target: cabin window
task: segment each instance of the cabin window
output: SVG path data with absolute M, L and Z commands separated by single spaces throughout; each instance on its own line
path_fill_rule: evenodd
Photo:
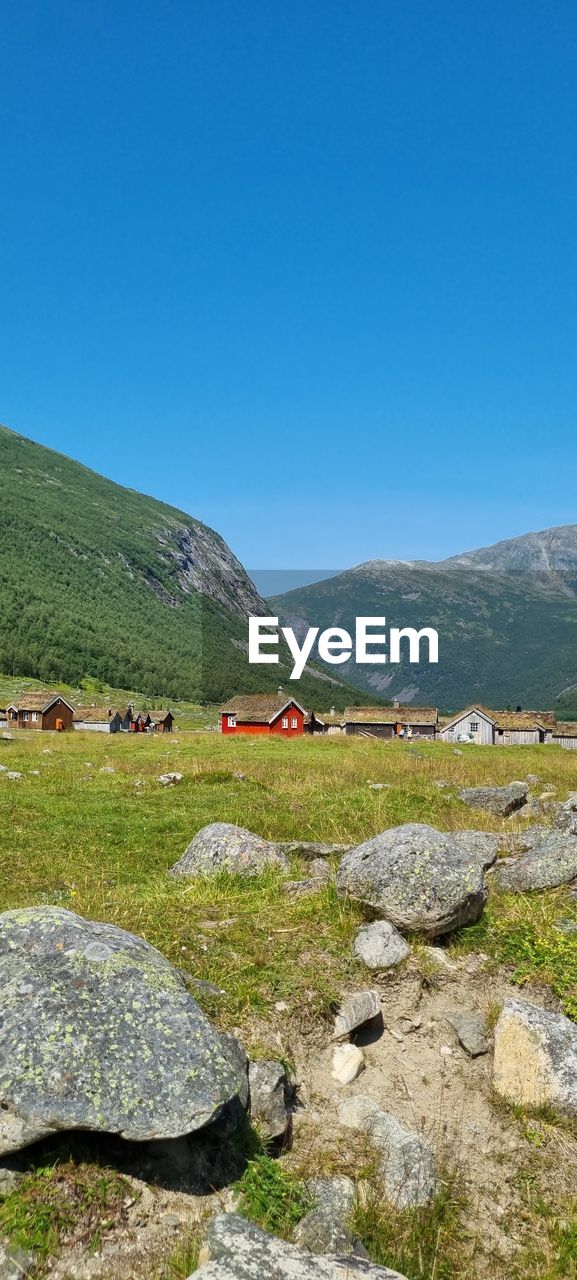
M 471 721 L 470 724 L 470 732 L 475 733 L 479 731 L 479 722 L 475 721 Z
M 27 722 L 29 719 L 29 712 L 27 711 L 23 711 L 22 713 L 22 717 L 23 721 Z
M 281 727 L 284 729 L 288 729 L 289 722 L 288 717 L 283 717 L 281 723 Z
M 228 718 L 228 726 L 232 728 L 236 727 L 236 716 L 234 715 L 229 715 Z
M 38 721 L 38 713 L 34 712 L 32 712 L 31 718 L 33 723 Z
M 298 726 L 298 721 L 296 716 L 291 717 L 291 728 L 295 730 Z

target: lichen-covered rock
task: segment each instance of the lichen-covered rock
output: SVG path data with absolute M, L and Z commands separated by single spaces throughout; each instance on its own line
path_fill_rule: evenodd
M 236 1214 L 221 1214 L 211 1219 L 207 1233 L 207 1248 L 211 1261 L 194 1274 L 193 1280 L 354 1280 L 358 1277 L 364 1277 L 368 1280 L 407 1280 L 400 1273 L 353 1256 L 314 1256 L 298 1247 L 267 1234 L 254 1224 Z
M 290 1111 L 287 1104 L 288 1083 L 286 1073 L 282 1063 L 275 1061 L 256 1060 L 249 1064 L 250 1107 L 252 1119 L 258 1123 L 266 1138 L 273 1140 L 280 1139 L 285 1135 L 290 1119 Z
M 518 857 L 504 860 L 494 869 L 494 880 L 500 889 L 515 892 L 522 892 L 552 888 L 569 883 L 577 877 L 577 837 L 564 831 L 537 827 L 536 833 L 529 838 L 530 847 Z
M 451 837 L 458 843 L 466 857 L 478 862 L 485 871 L 495 863 L 500 845 L 500 839 L 498 835 L 472 830 L 451 831 Z
M 335 1018 L 333 1038 L 340 1038 L 349 1034 L 381 1015 L 381 1003 L 379 993 L 372 990 L 353 993 L 346 997 L 339 1008 Z
M 339 1121 L 344 1126 L 365 1132 L 379 1155 L 381 1172 L 387 1197 L 398 1209 L 426 1205 L 435 1194 L 436 1182 L 433 1151 L 420 1135 L 407 1129 L 393 1116 L 383 1111 L 371 1098 L 361 1095 L 357 1095 L 341 1103 L 338 1112 Z
M 304 859 L 327 858 L 340 855 L 346 852 L 351 848 L 350 844 L 324 842 L 315 841 L 296 840 L 275 842 L 275 847 L 284 854 L 297 855 Z
M 231 1111 L 237 1122 L 248 1102 L 247 1062 L 239 1043 L 220 1034 L 210 1023 L 186 988 L 183 978 L 165 958 L 146 941 L 115 926 L 87 921 L 63 908 L 49 906 L 10 911 L 0 915 L 0 1155 L 17 1150 L 54 1131 L 81 1129 L 111 1132 L 136 1141 L 179 1136 L 193 1132 Z
M 427 825 L 413 823 L 389 829 L 358 846 L 343 858 L 337 874 L 337 887 L 341 896 L 349 896 L 371 907 L 400 930 L 413 930 L 429 937 L 439 936 L 479 919 L 486 901 L 487 893 L 482 867 L 463 851 L 461 844 L 450 835 L 442 833 Z
M 577 792 L 571 792 L 566 801 L 561 804 L 557 812 L 555 819 L 555 826 L 559 829 L 573 835 L 577 835 Z
M 511 999 L 504 1005 L 495 1028 L 494 1073 L 493 1080 L 496 1093 L 511 1102 L 533 1107 L 548 1105 L 562 1113 L 573 1116 L 577 1115 L 577 1026 L 563 1015 L 544 1010 L 522 999 Z
M 178 772 L 169 772 L 160 776 L 156 779 L 162 786 L 173 786 L 183 782 L 183 775 Z
M 385 970 L 397 966 L 411 954 L 411 948 L 394 926 L 384 919 L 362 926 L 355 939 L 353 949 L 356 956 L 369 968 L 373 970 Z
M 216 822 L 209 824 L 199 830 L 181 857 L 170 870 L 170 874 L 176 877 L 190 877 L 209 874 L 224 870 L 234 874 L 256 875 L 268 866 L 275 866 L 288 870 L 288 860 L 276 845 L 243 828 L 233 824 Z
M 473 808 L 481 809 L 496 815 L 505 817 L 523 807 L 527 802 L 529 788 L 526 782 L 514 781 L 505 786 L 497 787 L 475 787 L 465 788 L 458 793 L 462 802 Z
M 294 1233 L 295 1243 L 312 1254 L 317 1255 L 338 1254 L 368 1257 L 366 1251 L 349 1226 L 337 1212 L 328 1208 L 320 1207 L 312 1210 L 300 1221 Z

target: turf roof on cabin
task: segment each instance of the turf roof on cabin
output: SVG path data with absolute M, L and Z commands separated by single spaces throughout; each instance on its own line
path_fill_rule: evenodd
M 248 723 L 268 723 L 273 719 L 288 705 L 294 702 L 298 707 L 302 706 L 294 697 L 283 692 L 275 695 L 265 694 L 241 695 L 231 698 L 221 709 L 221 713 L 235 715 L 240 721 Z

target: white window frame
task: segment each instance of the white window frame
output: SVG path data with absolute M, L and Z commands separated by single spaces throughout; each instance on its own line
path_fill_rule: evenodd
M 479 732 L 480 725 L 478 721 L 471 721 L 469 727 L 471 733 L 475 733 Z
M 37 712 L 32 712 L 31 714 L 31 718 L 32 722 L 37 722 L 39 717 Z
M 231 728 L 235 728 L 237 723 L 235 715 L 229 715 L 228 718 L 228 727 Z
M 291 728 L 295 730 L 298 726 L 298 720 L 296 716 L 292 716 L 291 719 Z
M 283 716 L 281 722 L 281 728 L 284 729 L 288 729 L 289 725 L 289 721 L 288 716 Z
M 29 713 L 28 711 L 24 711 L 23 710 L 22 715 L 23 722 L 28 722 L 29 720 Z

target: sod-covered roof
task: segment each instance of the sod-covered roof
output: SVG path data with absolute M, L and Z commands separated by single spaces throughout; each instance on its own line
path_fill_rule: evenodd
M 362 707 L 346 708 L 342 718 L 345 723 L 364 723 L 392 725 L 400 723 L 412 726 L 433 725 L 437 724 L 438 714 L 437 709 L 432 707 L 414 707 L 409 704 L 403 706 L 383 707 Z
M 234 715 L 241 723 L 269 723 L 277 717 L 281 712 L 292 705 L 304 712 L 304 708 L 294 698 L 288 697 L 285 692 L 278 694 L 265 694 L 239 695 L 232 698 L 221 708 L 221 714 Z

